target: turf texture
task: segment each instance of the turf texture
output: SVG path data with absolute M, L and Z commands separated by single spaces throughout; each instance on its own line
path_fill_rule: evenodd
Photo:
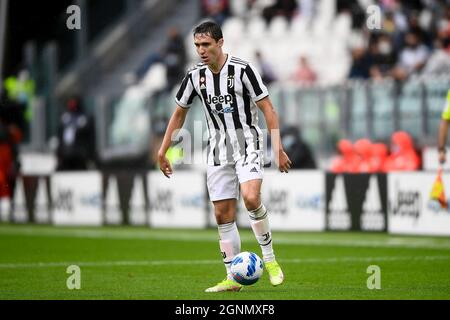
M 360 233 L 337 233 L 273 232 L 274 247 L 277 258 L 285 273 L 285 283 L 278 287 L 271 287 L 266 271 L 256 284 L 244 288 L 241 292 L 205 293 L 205 289 L 224 279 L 225 272 L 218 246 L 218 235 L 216 229 L 200 230 L 167 230 L 138 227 L 63 227 L 0 224 L 0 300 L 27 299 L 97 299 L 202 300 L 247 300 L 402 299 L 450 299 L 450 239 L 443 237 L 421 237 Z M 261 252 L 251 231 L 247 229 L 241 229 L 242 251 Z M 66 271 L 71 264 L 80 267 L 80 290 L 68 290 L 67 281 L 72 275 Z M 368 282 L 372 284 L 374 275 L 369 266 L 379 266 L 380 289 L 368 289 Z

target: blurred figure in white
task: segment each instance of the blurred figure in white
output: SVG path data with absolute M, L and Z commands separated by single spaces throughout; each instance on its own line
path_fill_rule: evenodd
M 411 75 L 419 73 L 425 65 L 427 61 L 429 54 L 429 50 L 422 42 L 418 35 L 412 32 L 408 32 L 405 38 L 406 46 L 400 53 L 399 62 L 393 73 L 394 78 L 398 80 L 405 80 Z
M 444 43 L 441 39 L 435 40 L 435 49 L 424 68 L 422 74 L 426 76 L 436 75 L 440 75 L 444 76 L 450 74 L 450 50 L 444 47 Z

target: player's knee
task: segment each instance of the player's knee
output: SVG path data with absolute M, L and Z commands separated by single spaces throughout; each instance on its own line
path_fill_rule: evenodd
M 248 211 L 256 210 L 259 207 L 261 203 L 259 194 L 245 194 L 247 195 L 243 195 L 243 197 L 244 203 Z
M 234 221 L 235 213 L 236 209 L 235 204 L 226 204 L 216 205 L 214 211 L 217 222 L 222 223 L 227 223 L 233 221 Z
M 219 211 L 216 210 L 215 213 L 216 222 L 220 225 L 220 224 L 224 224 L 229 223 L 235 221 L 235 213 L 230 210 L 230 211 L 221 210 Z

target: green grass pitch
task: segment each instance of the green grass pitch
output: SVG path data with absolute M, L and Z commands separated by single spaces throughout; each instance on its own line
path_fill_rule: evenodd
M 450 299 L 450 239 L 442 237 L 420 237 L 359 233 L 337 233 L 273 232 L 274 247 L 277 258 L 285 273 L 285 283 L 278 287 L 271 287 L 266 272 L 256 284 L 244 288 L 241 292 L 213 293 L 204 293 L 204 289 L 222 280 L 225 271 L 218 248 L 218 235 L 216 229 L 202 230 L 167 230 L 138 227 L 62 227 L 0 224 L 0 300 L 19 299 L 139 299 L 162 300 L 182 299 L 195 300 L 279 300 L 330 299 Z M 68 290 L 66 282 L 71 275 L 66 272 L 69 265 L 79 265 L 81 272 L 81 290 Z M 252 251 L 262 255 L 251 230 L 242 229 L 241 233 L 242 251 Z M 367 281 L 371 275 L 366 270 L 371 265 L 379 265 L 381 289 L 368 290 Z

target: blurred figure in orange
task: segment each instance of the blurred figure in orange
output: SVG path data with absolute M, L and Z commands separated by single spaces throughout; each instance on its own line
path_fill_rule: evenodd
M 391 154 L 387 159 L 385 165 L 385 171 L 411 171 L 420 169 L 421 162 L 419 156 L 414 148 L 413 141 L 411 137 L 407 132 L 402 131 L 394 132 L 391 138 Z
M 342 139 L 337 143 L 337 149 L 340 155 L 335 159 L 332 162 L 330 170 L 331 172 L 339 174 L 340 173 L 356 173 L 359 165 L 359 160 L 358 156 L 354 152 L 352 143 L 350 140 Z
M 355 142 L 354 146 L 354 150 L 357 156 L 359 156 L 359 160 L 357 164 L 357 172 L 360 173 L 370 173 L 375 172 L 371 162 L 372 154 L 372 142 L 368 139 L 360 139 Z
M 385 163 L 387 159 L 388 155 L 388 147 L 383 143 L 376 143 L 372 144 L 372 149 L 371 166 L 373 170 L 373 172 L 385 172 Z

